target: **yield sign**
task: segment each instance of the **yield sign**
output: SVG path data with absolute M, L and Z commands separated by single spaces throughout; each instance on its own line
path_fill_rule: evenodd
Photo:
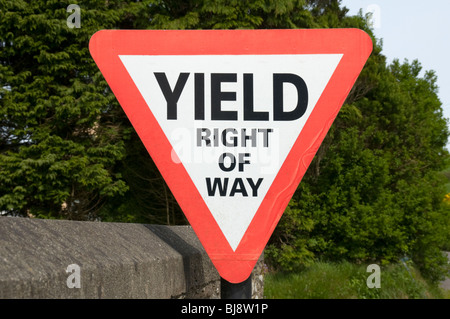
M 315 29 L 311 30 L 154 31 L 148 30 L 103 30 L 93 35 L 90 42 L 90 51 L 95 61 L 161 173 L 222 278 L 234 283 L 242 282 L 248 277 L 332 123 L 339 111 L 372 50 L 372 41 L 366 33 L 356 29 Z

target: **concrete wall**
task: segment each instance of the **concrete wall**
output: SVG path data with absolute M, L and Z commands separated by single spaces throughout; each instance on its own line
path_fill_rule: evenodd
M 220 298 L 220 277 L 190 226 L 164 226 L 154 225 L 46 220 L 6 217 L 0 217 L 0 298 L 189 298 Z M 263 298 L 262 277 L 260 273 L 261 260 L 254 276 L 254 298 Z M 69 286 L 77 283 L 76 271 L 67 267 L 74 264 L 79 265 L 79 270 L 81 287 L 69 288 L 67 283 L 69 278 Z

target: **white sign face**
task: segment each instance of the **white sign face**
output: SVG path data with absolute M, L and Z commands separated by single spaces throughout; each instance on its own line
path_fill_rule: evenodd
M 184 166 L 232 249 L 236 249 L 290 150 L 342 58 L 342 54 L 291 55 L 119 55 L 120 59 L 173 147 L 172 160 Z

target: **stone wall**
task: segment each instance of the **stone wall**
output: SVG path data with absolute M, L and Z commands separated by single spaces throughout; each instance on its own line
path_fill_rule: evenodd
M 0 298 L 86 298 L 90 299 L 105 298 L 202 298 L 209 299 L 220 298 L 220 277 L 190 226 L 170 226 L 135 224 L 47 220 L 7 217 L 0 217 Z M 254 285 L 253 298 L 263 298 L 262 277 L 257 274 L 262 264 L 262 258 L 255 269 L 253 277 Z

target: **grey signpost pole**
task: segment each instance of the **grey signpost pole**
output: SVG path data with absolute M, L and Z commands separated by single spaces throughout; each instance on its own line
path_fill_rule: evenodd
M 235 284 L 229 282 L 222 278 L 221 279 L 221 299 L 251 299 L 252 295 L 252 274 L 246 280 L 240 283 Z

